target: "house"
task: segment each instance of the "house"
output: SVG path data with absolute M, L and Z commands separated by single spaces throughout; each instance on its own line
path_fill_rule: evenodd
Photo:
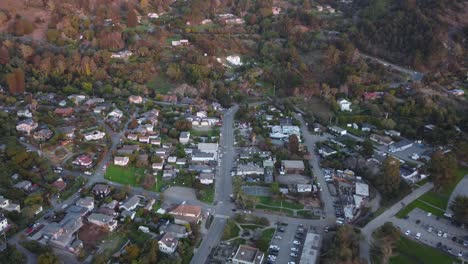
M 402 151 L 407 149 L 413 146 L 413 142 L 409 140 L 405 139 L 403 139 L 393 144 L 389 147 L 389 151 L 393 153 L 396 152 Z
M 197 224 L 201 222 L 202 218 L 202 211 L 200 206 L 183 204 L 181 204 L 174 209 L 170 211 L 169 210 L 169 214 L 173 215 L 175 220 L 176 224 L 197 223 Z
M 196 111 L 196 116 L 200 118 L 206 118 L 207 116 L 207 112 L 205 111 L 198 111 L 197 113 Z
M 81 198 L 77 200 L 75 204 L 78 206 L 80 206 L 87 209 L 88 211 L 89 212 L 93 210 L 94 208 L 94 198 L 89 196 L 86 197 L 82 198 Z
M 168 157 L 167 161 L 168 163 L 172 163 L 172 164 L 176 163 L 177 159 L 177 157 L 173 156 L 169 156 L 171 157 Z
M 334 149 L 326 145 L 322 145 L 324 146 L 321 146 L 319 150 L 319 154 L 323 156 L 323 157 L 327 157 L 338 153 L 337 150 Z
M 377 128 L 373 125 L 367 123 L 363 123 L 361 127 L 361 131 L 365 132 L 369 132 L 376 129 Z
M 193 165 L 189 165 L 188 171 L 201 173 L 203 172 L 208 173 L 213 172 L 213 168 L 211 166 L 204 164 L 191 164 Z
M 8 226 L 8 221 L 6 217 L 4 215 L 0 215 L 0 233 L 1 233 L 6 230 L 9 225 Z
M 121 205 L 120 205 L 119 209 L 122 210 L 122 209 L 125 210 L 132 211 L 136 209 L 139 205 L 140 199 L 138 196 L 135 195 L 133 196 Z
M 394 130 L 386 130 L 385 129 L 384 134 L 391 137 L 400 137 L 401 135 L 402 134 L 398 131 Z
M 136 213 L 135 211 L 123 210 L 120 215 L 122 219 L 124 219 L 128 218 L 132 220 L 134 220 Z
M 150 141 L 150 140 L 149 136 L 140 136 L 139 138 L 139 142 L 148 144 Z
M 383 97 L 384 93 L 385 92 L 364 92 L 363 96 L 364 100 L 373 100 L 378 99 Z
M 176 164 L 179 165 L 186 165 L 187 161 L 185 158 L 179 158 L 176 160 Z
M 143 102 L 143 98 L 140 96 L 135 95 L 131 95 L 130 97 L 129 95 L 128 101 L 129 99 L 129 103 L 137 104 L 141 104 Z
M 34 122 L 33 120 L 29 118 L 30 119 L 23 120 L 19 122 L 16 126 L 16 130 L 20 132 L 24 132 L 28 135 L 38 127 L 38 123 Z
M 213 153 L 207 153 L 196 150 L 192 152 L 191 158 L 192 162 L 202 162 L 215 161 L 216 159 L 215 154 Z
M 110 57 L 113 58 L 123 59 L 127 59 L 134 54 L 130 51 L 126 50 L 124 51 L 120 51 L 116 53 L 112 53 Z
M 86 141 L 97 140 L 99 140 L 105 137 L 105 132 L 102 132 L 98 130 L 95 130 L 88 133 L 84 134 L 84 137 Z
M 147 14 L 148 18 L 152 19 L 156 19 L 160 17 L 159 16 L 157 13 L 149 13 Z
M 47 127 L 40 129 L 40 130 L 33 133 L 33 138 L 38 141 L 46 141 L 50 139 L 53 135 L 53 132 L 48 128 Z
M 152 169 L 155 170 L 163 170 L 163 164 L 162 162 L 160 163 L 152 163 Z
M 159 248 L 160 251 L 167 254 L 172 254 L 176 251 L 178 244 L 178 239 L 170 234 L 169 233 L 165 233 L 159 240 L 158 242 Z
M 139 145 L 125 145 L 121 147 L 123 148 L 118 149 L 117 152 L 118 155 L 130 155 L 137 151 L 139 151 L 140 148 Z
M 62 127 L 58 129 L 60 133 L 62 133 L 68 138 L 72 138 L 74 137 L 76 128 L 72 126 L 68 126 L 66 127 Z
M 241 176 L 252 175 L 262 175 L 264 174 L 264 170 L 262 167 L 252 164 L 239 164 L 237 168 L 237 175 Z
M 415 182 L 417 180 L 416 176 L 417 177 L 419 173 L 418 172 L 416 169 L 408 167 L 409 166 L 400 166 L 400 177 L 401 177 L 407 181 L 411 182 Z
M 118 156 L 114 157 L 114 164 L 120 166 L 127 166 L 127 165 L 129 162 L 129 157 L 116 157 Z
M 73 115 L 74 113 L 74 109 L 70 107 L 66 108 L 56 108 L 54 112 L 57 115 L 64 117 L 68 117 Z
M 87 208 L 80 206 L 74 205 L 70 205 L 70 206 L 66 208 L 65 212 L 68 213 L 81 214 L 79 215 L 84 216 L 89 212 Z
M 305 169 L 304 162 L 301 160 L 285 160 L 281 161 L 281 174 L 300 174 L 304 173 Z
M 312 190 L 312 185 L 310 184 L 297 184 L 297 192 L 300 193 L 311 192 Z
M 32 118 L 32 113 L 28 110 L 30 109 L 25 109 L 23 110 L 18 110 L 17 112 L 17 116 L 20 117 Z
M 379 144 L 387 146 L 391 145 L 393 142 L 393 140 L 391 138 L 387 136 L 383 136 L 375 134 L 371 134 L 369 138 L 370 140 L 378 143 Z
M 58 178 L 57 180 L 52 183 L 53 187 L 54 187 L 60 192 L 61 192 L 66 189 L 67 184 L 62 178 Z
M 259 249 L 245 245 L 240 245 L 236 253 L 232 259 L 232 263 L 235 264 L 261 264 L 263 263 L 264 255 Z
M 185 145 L 186 144 L 189 142 L 190 136 L 190 132 L 181 132 L 179 137 L 179 141 L 180 143 Z
M 61 248 L 65 248 L 72 243 L 75 238 L 75 234 L 83 225 L 82 220 L 82 216 L 79 214 L 71 213 L 67 213 L 63 219 L 58 223 L 50 223 L 42 229 L 43 235 L 49 237 L 50 237 L 49 244 Z
M 369 186 L 365 183 L 361 181 L 356 181 L 355 186 L 355 194 L 365 198 L 368 197 L 369 197 Z
M 135 141 L 139 140 L 138 139 L 138 135 L 134 134 L 128 134 L 127 137 L 127 139 Z
M 95 106 L 100 103 L 104 103 L 105 101 L 105 99 L 101 98 L 92 98 L 88 99 L 85 103 L 85 104 L 87 107 L 91 107 Z
M 272 10 L 273 15 L 278 15 L 280 14 L 282 9 L 280 7 L 274 6 L 273 5 Z
M 210 185 L 208 184 L 213 184 L 214 180 L 214 174 L 212 173 L 201 173 L 198 177 L 199 180 L 201 184 Z
M 70 94 L 67 98 L 75 104 L 78 105 L 85 100 L 86 100 L 86 96 L 85 95 L 73 94 L 71 96 Z
M 113 110 L 109 113 L 108 113 L 107 117 L 109 118 L 110 117 L 114 117 L 118 119 L 122 118 L 123 116 L 123 112 L 119 109 L 116 108 Z
M 333 127 L 329 127 L 329 131 L 333 134 L 337 135 L 338 136 L 343 136 L 347 134 L 347 131 L 346 130 L 336 126 L 331 126 Z
M 341 111 L 352 111 L 351 106 L 351 102 L 350 102 L 345 99 L 338 99 L 338 101 L 337 102 Z
M 108 108 L 105 106 L 97 106 L 93 109 L 93 113 L 98 114 L 100 114 Z
M 0 196 L 0 208 L 6 211 L 10 212 L 15 211 L 19 213 L 21 212 L 21 208 L 19 204 L 12 203 L 11 200 L 7 199 L 2 196 Z
M 465 93 L 463 89 L 454 89 L 449 91 L 452 95 L 457 96 L 463 96 Z
M 163 171 L 163 178 L 172 178 L 177 176 L 177 174 L 174 167 L 171 165 L 166 165 Z
M 168 233 L 169 234 L 177 238 L 184 238 L 188 237 L 191 233 L 192 232 L 188 232 L 186 227 L 182 225 L 180 225 L 174 224 L 169 222 L 171 221 L 167 221 L 166 224 L 163 225 L 159 227 L 159 230 L 160 234 Z
M 26 180 L 19 182 L 12 186 L 17 189 L 21 189 L 25 191 L 29 191 L 32 187 L 32 183 L 30 181 Z
M 184 39 L 180 40 L 172 41 L 171 44 L 173 47 L 181 46 L 185 46 L 189 45 L 189 41 L 187 39 Z
M 151 139 L 150 143 L 153 145 L 157 146 L 161 146 L 161 139 L 157 138 L 159 139 Z
M 110 231 L 114 231 L 117 226 L 117 222 L 114 218 L 114 217 L 108 215 L 97 213 L 92 213 L 92 214 L 87 217 L 89 218 L 87 218 L 90 223 L 103 227 L 109 230 Z
M 82 167 L 87 168 L 91 168 L 93 164 L 93 160 L 90 155 L 82 154 L 84 155 L 80 155 L 74 162 L 73 160 L 73 164 L 75 164 Z
M 105 184 L 97 184 L 92 188 L 92 192 L 95 196 L 104 197 L 105 197 L 110 194 L 111 190 L 110 186 Z

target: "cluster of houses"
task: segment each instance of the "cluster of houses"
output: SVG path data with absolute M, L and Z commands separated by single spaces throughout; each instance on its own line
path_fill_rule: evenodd
M 188 114 L 186 115 L 186 119 L 192 123 L 192 127 L 210 127 L 217 126 L 221 125 L 221 121 L 220 118 L 216 117 L 208 116 L 207 111 L 199 111 L 194 114 L 196 115 Z

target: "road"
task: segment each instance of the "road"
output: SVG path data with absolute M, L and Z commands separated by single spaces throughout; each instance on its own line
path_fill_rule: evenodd
M 364 236 L 360 243 L 360 253 L 361 259 L 365 259 L 370 264 L 370 245 L 372 241 L 372 237 L 371 236 L 373 231 L 387 222 L 392 221 L 392 217 L 400 210 L 413 201 L 417 199 L 425 193 L 429 191 L 433 188 L 433 183 L 427 183 L 415 190 L 411 193 L 385 211 L 380 215 L 371 221 L 365 226 L 361 230 L 361 234 Z
M 216 206 L 213 210 L 214 218 L 208 231 L 205 235 L 200 246 L 196 250 L 191 262 L 193 264 L 201 264 L 206 262 L 211 250 L 219 244 L 226 223 L 226 219 L 233 215 L 232 209 L 235 207 L 231 202 L 230 194 L 232 194 L 232 177 L 230 172 L 233 162 L 235 153 L 234 146 L 234 134 L 233 132 L 234 116 L 239 106 L 235 106 L 225 111 L 223 118 L 223 124 L 221 130 L 221 134 L 219 152 L 219 162 L 215 176 L 215 202 Z
M 320 193 L 323 204 L 323 208 L 325 216 L 327 221 L 330 225 L 335 223 L 336 219 L 335 212 L 333 205 L 333 199 L 330 193 L 321 168 L 320 165 L 320 159 L 318 155 L 316 155 L 315 146 L 317 142 L 325 140 L 326 138 L 314 135 L 310 133 L 306 124 L 304 120 L 301 115 L 296 114 L 296 118 L 301 122 L 301 129 L 305 144 L 312 157 L 309 161 L 309 163 L 315 176 L 320 184 L 322 190 Z
M 360 55 L 365 58 L 373 60 L 387 67 L 393 68 L 395 70 L 408 75 L 411 77 L 412 81 L 417 82 L 422 80 L 424 76 L 424 74 L 420 72 L 419 72 L 399 66 L 375 57 L 368 55 L 359 52 Z

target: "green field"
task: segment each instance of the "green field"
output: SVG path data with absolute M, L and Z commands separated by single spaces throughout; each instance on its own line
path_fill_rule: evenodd
M 286 208 L 282 208 L 282 209 L 276 207 L 272 207 L 261 205 L 256 205 L 255 208 L 257 209 L 261 209 L 274 212 L 279 212 L 285 214 L 289 216 L 293 216 L 294 214 L 295 213 L 291 210 Z
M 214 196 L 215 192 L 213 187 L 209 187 L 201 190 L 199 190 L 199 200 L 206 203 L 211 204 L 212 204 L 214 200 Z
M 262 205 L 270 206 L 281 207 L 291 209 L 303 209 L 304 207 L 303 205 L 298 203 L 292 202 L 287 201 L 279 199 L 275 199 L 271 197 L 270 197 L 262 196 L 264 197 L 259 197 L 259 203 L 264 204 Z
M 105 177 L 106 179 L 122 184 L 135 186 L 139 185 L 138 177 L 140 177 L 140 181 L 144 179 L 142 179 L 144 173 L 144 169 L 132 167 L 124 167 L 113 165 L 109 165 L 106 172 Z
M 419 208 L 427 212 L 430 212 L 435 215 L 439 216 L 443 216 L 449 202 L 450 196 L 454 189 L 464 176 L 468 174 L 468 167 L 460 167 L 456 173 L 456 178 L 454 182 L 442 190 L 438 192 L 430 191 L 421 196 L 419 199 L 414 201 L 401 210 L 396 214 L 396 217 L 402 218 L 408 214 L 411 210 L 415 208 Z M 430 204 L 441 209 L 440 210 L 431 206 L 425 203 Z
M 457 259 L 431 247 L 425 245 L 414 241 L 407 238 L 402 235 L 400 239 L 397 244 L 396 252 L 395 256 L 390 258 L 390 264 L 413 264 L 417 263 L 426 264 L 448 264 L 457 263 Z

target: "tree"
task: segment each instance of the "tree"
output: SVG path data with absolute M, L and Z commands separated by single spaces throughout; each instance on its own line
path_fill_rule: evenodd
M 59 259 L 53 253 L 47 252 L 48 253 L 41 254 L 38 258 L 38 264 L 59 264 Z
M 434 184 L 434 188 L 436 191 L 441 189 L 451 184 L 455 179 L 455 173 L 457 169 L 457 161 L 454 155 L 450 154 L 445 154 L 441 151 L 436 151 L 433 155 L 430 162 L 429 171 L 431 175 Z
M 454 213 L 453 218 L 457 221 L 461 223 L 468 224 L 468 196 L 462 196 L 458 195 L 452 202 L 450 206 L 450 208 Z
M 155 240 L 151 240 L 149 244 L 149 251 L 147 255 L 147 263 L 151 264 L 155 264 L 158 263 L 159 249 L 158 242 Z
M 372 142 L 369 140 L 365 140 L 362 144 L 362 153 L 364 156 L 368 158 L 372 156 L 374 152 L 374 150 Z
M 289 136 L 288 143 L 289 150 L 293 153 L 295 153 L 295 154 L 299 152 L 299 141 L 297 135 L 293 134 Z
M 0 49 L 0 64 L 4 65 L 8 64 L 10 60 L 9 53 L 8 49 L 6 47 L 2 46 Z
M 7 74 L 5 78 L 9 88 L 10 93 L 15 94 L 23 93 L 25 90 L 25 75 L 23 70 L 21 69 L 16 69 L 11 73 Z
M 137 13 L 136 13 L 135 9 L 132 8 L 128 10 L 127 17 L 127 26 L 130 27 L 136 27 L 138 23 Z
M 394 158 L 390 157 L 387 157 L 383 164 L 382 173 L 381 177 L 378 178 L 378 183 L 379 189 L 385 196 L 390 197 L 396 195 L 398 191 L 400 184 L 401 179 L 400 176 L 400 162 Z

